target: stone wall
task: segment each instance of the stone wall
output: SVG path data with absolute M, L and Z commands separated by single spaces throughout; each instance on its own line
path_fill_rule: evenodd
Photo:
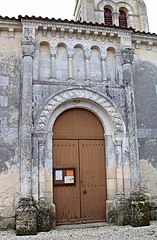
M 136 51 L 136 59 L 134 63 L 134 73 L 135 95 L 136 102 L 137 120 L 138 134 L 139 150 L 140 158 L 141 180 L 142 188 L 143 192 L 149 196 L 152 203 L 154 202 L 153 207 L 153 211 L 155 208 L 157 209 L 156 201 L 157 197 L 157 177 L 156 179 L 157 173 L 157 120 L 156 122 L 157 116 L 157 81 L 156 77 L 157 73 L 157 60 L 155 56 L 156 54 L 157 48 L 152 46 L 152 47 L 147 49 L 145 45 L 141 45 Z M 153 219 L 157 219 L 157 215 L 153 215 Z
M 0 184 L 0 229 L 4 229 L 9 227 L 13 227 L 15 223 L 15 210 L 17 206 L 19 200 L 20 190 L 20 175 L 19 168 L 20 164 L 19 159 L 19 132 L 20 110 L 20 82 L 21 60 L 21 48 L 20 46 L 21 36 L 20 32 L 17 32 L 13 29 L 9 31 L 1 29 L 0 34 L 0 98 Z

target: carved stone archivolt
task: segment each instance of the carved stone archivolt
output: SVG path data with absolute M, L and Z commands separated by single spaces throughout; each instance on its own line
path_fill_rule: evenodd
M 106 111 L 110 117 L 113 123 L 115 128 L 115 132 L 123 132 L 124 128 L 122 117 L 114 105 L 110 101 L 107 97 L 90 90 L 84 89 L 70 89 L 50 97 L 46 102 L 39 114 L 35 122 L 34 130 L 37 132 L 42 132 L 47 130 L 47 126 L 51 115 L 54 110 L 62 104 L 66 103 L 67 101 L 80 100 L 89 101 L 94 103 L 92 104 L 96 104 L 98 105 Z

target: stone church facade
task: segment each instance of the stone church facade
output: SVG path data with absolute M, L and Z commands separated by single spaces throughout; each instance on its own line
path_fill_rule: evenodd
M 157 216 L 157 82 L 157 35 L 148 33 L 148 24 L 146 8 L 143 0 L 114 1 L 106 0 L 76 0 L 75 14 L 75 21 L 59 20 L 37 17 L 0 18 L 0 147 L 0 229 L 15 228 L 18 235 L 35 234 L 39 231 L 47 231 L 54 227 L 59 217 L 56 213 L 62 210 L 62 206 L 68 205 L 73 210 L 72 200 L 67 200 L 66 204 L 60 202 L 54 189 L 76 188 L 78 179 L 77 168 L 74 164 L 55 165 L 56 158 L 54 144 L 59 138 L 55 131 L 55 124 L 62 115 L 72 110 L 85 110 L 95 116 L 101 124 L 103 137 L 100 138 L 104 142 L 105 180 L 104 196 L 106 193 L 104 219 L 99 215 L 96 220 L 104 220 L 122 225 L 129 224 L 135 226 L 148 225 L 150 220 L 156 220 Z M 75 222 L 73 218 L 66 211 L 64 220 L 70 223 Z M 73 172 L 75 173 L 70 180 L 67 175 L 63 176 L 59 175 Z M 61 139 L 68 142 L 72 139 L 66 135 Z M 80 214 L 76 221 L 84 222 L 84 218 Z M 77 135 L 71 138 L 79 141 Z M 84 195 L 88 195 L 87 190 L 83 190 Z M 82 116 L 81 126 L 85 123 Z M 65 180 L 61 186 L 56 185 Z M 64 161 L 65 149 L 62 153 Z M 69 159 L 72 151 L 69 149 Z M 90 221 L 96 221 L 89 216 Z M 82 187 L 78 187 L 80 193 Z M 91 140 L 95 141 L 93 135 Z M 83 203 L 80 208 L 84 208 Z

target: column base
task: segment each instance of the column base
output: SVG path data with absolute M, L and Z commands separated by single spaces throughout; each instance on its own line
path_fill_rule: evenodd
M 108 221 L 110 222 L 114 222 L 118 225 L 121 226 L 130 225 L 134 227 L 147 226 L 151 225 L 150 224 L 150 210 L 148 198 L 142 195 L 136 194 L 134 194 L 129 197 L 130 198 L 125 198 L 125 196 L 123 195 L 118 195 L 115 200 L 111 203 L 110 204 L 110 209 L 107 215 L 108 215 Z
M 54 205 L 47 204 L 44 200 L 40 200 L 37 204 L 36 207 L 37 205 L 37 231 L 40 232 L 44 232 L 52 230 L 55 226 L 56 222 L 55 207 Z
M 20 199 L 18 207 L 16 211 L 16 220 L 15 218 L 16 224 L 16 235 L 22 236 L 23 235 L 33 235 L 37 234 L 37 212 L 36 207 L 32 199 L 22 198 L 24 199 Z
M 152 221 L 156 221 L 157 219 L 157 196 L 155 197 L 150 199 L 150 205 L 151 219 Z
M 16 226 L 16 235 L 22 236 L 27 235 L 34 235 L 38 233 L 36 232 L 40 232 L 49 231 L 54 228 L 55 224 L 55 207 L 49 204 L 47 204 L 44 200 L 38 202 L 40 203 L 35 203 L 32 199 L 28 199 L 24 198 L 19 201 L 18 209 L 17 207 L 16 214 L 16 220 L 15 218 Z
M 134 227 L 147 226 L 151 225 L 150 224 L 150 211 L 149 202 L 148 198 L 142 195 L 138 195 L 132 194 L 129 200 L 129 206 L 131 217 L 130 221 L 130 225 Z

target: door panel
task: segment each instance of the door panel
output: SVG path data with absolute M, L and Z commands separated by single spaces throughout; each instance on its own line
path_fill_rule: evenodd
M 75 140 L 82 139 L 103 139 L 104 137 L 103 128 L 101 123 L 97 116 L 95 115 L 91 112 L 87 110 L 83 109 L 79 109 L 75 108 L 77 109 L 71 109 L 64 112 L 58 117 L 55 123 L 54 130 L 53 128 L 54 139 L 77 139 Z
M 56 207 L 56 214 L 57 224 L 62 224 L 82 222 L 87 221 L 87 222 L 101 220 L 105 220 L 106 216 L 106 169 L 105 154 L 104 137 L 103 127 L 99 119 L 91 112 L 84 109 L 71 109 L 64 112 L 57 118 L 53 128 L 53 168 L 75 168 L 76 172 L 75 185 L 60 185 L 54 184 L 54 203 Z
M 105 163 L 104 158 L 105 154 L 104 150 L 105 148 L 104 144 L 104 140 L 79 140 L 80 165 L 81 193 L 81 215 L 82 219 L 87 220 L 96 220 L 105 219 L 106 207 L 106 184 Z
M 76 221 L 81 218 L 80 217 L 80 200 L 79 179 L 79 172 L 78 151 L 78 141 L 76 140 L 53 140 L 53 150 L 54 168 L 62 168 L 67 167 L 71 168 L 72 167 L 76 168 L 76 185 L 74 186 L 64 186 L 66 185 L 60 186 L 54 186 L 54 202 L 56 206 L 56 214 L 57 222 L 66 222 L 72 222 Z

